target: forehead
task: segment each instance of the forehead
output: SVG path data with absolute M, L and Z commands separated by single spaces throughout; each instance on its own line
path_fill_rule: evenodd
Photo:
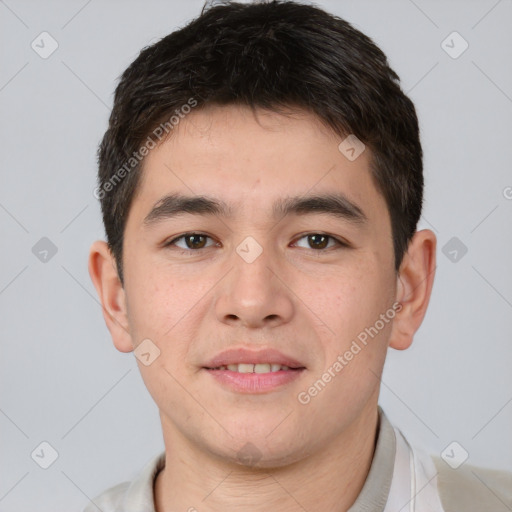
M 159 201 L 168 194 L 179 193 L 187 196 L 202 195 L 218 199 L 229 206 L 232 214 L 250 218 L 257 213 L 274 213 L 277 201 L 285 197 L 296 197 L 340 192 L 360 208 L 371 221 L 386 220 L 386 203 L 374 186 L 369 170 L 370 154 L 367 148 L 354 160 L 350 160 L 338 147 L 343 139 L 323 125 L 317 117 L 301 110 L 288 115 L 259 110 L 255 114 L 248 107 L 231 106 L 212 106 L 202 110 L 193 111 L 180 121 L 169 137 L 146 156 L 138 189 L 132 208 L 137 217 L 144 218 Z

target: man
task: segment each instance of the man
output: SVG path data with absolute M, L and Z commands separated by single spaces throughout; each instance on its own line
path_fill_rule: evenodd
M 108 129 L 99 148 L 99 183 L 96 193 L 101 203 L 108 242 L 98 241 L 90 249 L 89 272 L 102 302 L 105 320 L 118 351 L 135 353 L 146 386 L 159 407 L 165 448 L 133 482 L 120 484 L 95 499 L 85 511 L 298 511 L 506 511 L 512 504 L 510 475 L 478 469 L 487 486 L 480 485 L 468 465 L 456 471 L 412 446 L 378 406 L 379 386 L 387 348 L 408 349 L 426 313 L 434 279 L 436 238 L 431 230 L 416 231 L 423 197 L 422 153 L 415 107 L 403 93 L 383 54 L 370 39 L 345 22 L 315 7 L 290 1 L 248 4 L 231 3 L 205 9 L 197 19 L 144 50 L 121 76 Z

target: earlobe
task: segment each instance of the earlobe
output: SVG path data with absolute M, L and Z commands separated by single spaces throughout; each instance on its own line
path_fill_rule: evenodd
M 89 273 L 97 292 L 102 306 L 103 314 L 106 324 L 111 334 L 114 345 L 120 352 L 129 352 L 134 349 L 129 331 L 129 328 L 125 292 L 119 279 L 114 258 L 106 242 L 99 240 L 92 244 L 90 250 L 88 267 Z
M 395 317 L 390 338 L 389 346 L 398 350 L 403 350 L 409 347 L 412 343 L 414 335 L 419 328 L 425 316 L 431 294 L 435 274 L 436 262 L 436 235 L 430 230 L 424 230 L 416 232 L 409 244 L 407 252 L 404 256 L 397 279 L 397 286 L 396 301 L 401 303 L 402 307 Z

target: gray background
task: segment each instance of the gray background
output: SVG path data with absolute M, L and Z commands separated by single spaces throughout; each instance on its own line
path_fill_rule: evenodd
M 143 47 L 199 14 L 203 1 L 37 1 L 0 0 L 0 50 L 1 164 L 0 215 L 2 244 L 0 272 L 1 383 L 0 414 L 0 511 L 29 511 L 82 510 L 89 498 L 110 486 L 133 477 L 163 447 L 158 412 L 140 378 L 133 354 L 121 354 L 113 348 L 87 269 L 88 250 L 93 240 L 104 237 L 98 201 L 94 197 L 97 145 L 106 127 L 117 78 Z M 438 236 L 438 266 L 430 308 L 411 349 L 403 352 L 390 351 L 383 378 L 381 402 L 391 419 L 416 444 L 437 455 L 455 440 L 469 453 L 468 463 L 512 470 L 512 272 L 512 169 L 512 4 L 511 0 L 451 1 L 418 0 L 376 1 L 324 1 L 317 4 L 343 17 L 372 37 L 384 50 L 418 109 L 425 153 L 425 209 L 419 228 L 432 228 Z M 60 46 L 49 58 L 43 59 L 30 46 L 43 30 L 49 32 Z M 58 459 L 45 471 L 30 456 L 44 440 L 58 452 Z M 455 60 L 440 45 L 455 30 L 469 43 L 469 48 Z M 58 250 L 42 262 L 31 250 L 42 237 L 48 237 Z M 461 257 L 460 243 L 467 247 L 467 253 Z M 448 40 L 454 52 L 462 47 Z M 456 247 L 458 260 L 448 253 Z

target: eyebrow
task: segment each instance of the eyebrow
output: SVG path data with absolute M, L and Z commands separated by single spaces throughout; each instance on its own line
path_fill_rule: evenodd
M 284 217 L 291 214 L 301 215 L 316 214 L 325 214 L 342 219 L 354 224 L 365 225 L 369 219 L 360 207 L 341 193 L 331 193 L 327 194 L 289 197 L 278 199 L 273 206 L 273 217 Z M 156 203 L 144 219 L 143 224 L 148 227 L 158 222 L 184 214 L 189 214 L 203 216 L 218 216 L 229 218 L 233 216 L 233 208 L 227 204 L 214 198 L 203 196 L 186 196 L 177 193 L 165 196 Z

